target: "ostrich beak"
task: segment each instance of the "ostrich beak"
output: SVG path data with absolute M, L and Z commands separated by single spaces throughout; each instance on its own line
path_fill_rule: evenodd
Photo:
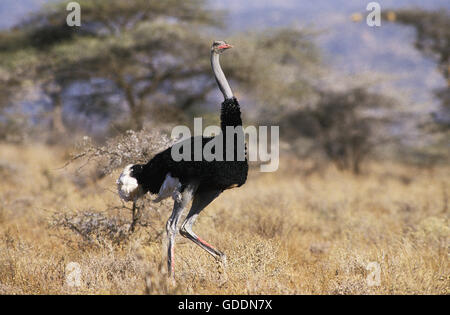
M 233 47 L 232 45 L 228 44 L 224 44 L 217 47 L 219 49 L 228 49 Z

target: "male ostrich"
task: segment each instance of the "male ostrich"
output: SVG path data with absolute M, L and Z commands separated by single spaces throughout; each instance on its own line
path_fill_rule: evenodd
M 227 151 L 226 141 L 223 141 L 223 157 L 222 162 L 218 159 L 210 161 L 203 160 L 197 161 L 193 159 L 189 161 L 174 161 L 171 154 L 171 147 L 157 154 L 145 165 L 136 164 L 127 166 L 122 173 L 117 181 L 120 197 L 126 201 L 135 201 L 148 192 L 159 195 L 154 201 L 158 202 L 168 197 L 172 196 L 174 200 L 173 212 L 167 222 L 166 227 L 168 242 L 168 264 L 169 276 L 174 274 L 174 247 L 178 221 L 189 202 L 193 200 L 191 208 L 180 229 L 180 234 L 194 242 L 218 260 L 226 261 L 225 255 L 195 234 L 192 230 L 192 226 L 200 212 L 220 194 L 225 190 L 243 185 L 247 179 L 248 163 L 244 153 L 244 159 L 235 159 L 239 152 L 245 152 L 245 142 L 237 140 L 237 135 L 233 133 L 234 141 L 232 154 L 235 158 L 231 161 L 226 159 Z M 211 48 L 211 63 L 215 78 L 224 97 L 221 107 L 221 134 L 215 137 L 222 136 L 224 140 L 231 127 L 236 130 L 242 130 L 242 123 L 239 103 L 233 94 L 219 63 L 219 55 L 232 46 L 223 41 L 215 41 Z M 201 141 L 204 147 L 213 137 L 202 137 Z M 187 139 L 192 147 L 195 137 Z

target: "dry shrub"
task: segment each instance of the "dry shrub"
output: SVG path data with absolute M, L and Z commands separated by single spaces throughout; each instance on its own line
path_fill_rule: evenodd
M 108 205 L 104 212 L 99 212 L 93 209 L 78 211 L 70 211 L 54 212 L 49 221 L 49 227 L 60 232 L 66 232 L 57 235 L 62 239 L 66 241 L 68 245 L 72 246 L 76 245 L 82 249 L 92 246 L 110 248 L 115 245 L 120 245 L 129 242 L 133 233 L 138 232 L 145 232 L 136 238 L 142 237 L 146 239 L 150 242 L 161 242 L 165 224 L 165 219 L 148 196 L 136 202 L 136 208 L 130 208 L 123 204 L 120 206 L 114 206 Z M 75 243 L 72 238 L 66 236 L 69 234 L 78 236 Z M 119 210 L 122 214 L 117 216 Z
M 95 145 L 89 137 L 84 137 L 82 141 L 77 145 L 77 153 L 72 157 L 71 162 L 79 160 L 83 161 L 82 167 L 88 164 L 96 165 L 97 176 L 102 177 L 110 174 L 117 169 L 129 164 L 146 163 L 157 153 L 170 146 L 174 141 L 169 138 L 166 134 L 156 130 L 150 132 L 144 129 L 138 132 L 131 130 L 126 131 L 125 133 L 107 141 L 105 145 Z
M 130 223 L 120 219 L 107 217 L 103 214 L 89 210 L 74 213 L 63 212 L 63 213 L 54 213 L 50 225 L 51 228 L 59 228 L 72 231 L 82 237 L 82 239 L 90 244 L 96 244 L 104 247 L 107 243 L 119 244 L 127 239 L 130 233 Z
M 293 223 L 290 219 L 290 209 L 285 205 L 276 196 L 270 196 L 271 200 L 264 200 L 256 201 L 256 208 L 261 207 L 272 207 L 278 209 L 269 215 L 266 213 L 260 211 L 256 211 L 249 213 L 249 229 L 261 237 L 269 239 L 278 238 L 283 238 L 295 228 Z
M 162 244 L 165 239 L 165 225 L 174 203 L 168 199 L 157 205 L 151 203 L 151 196 L 147 196 L 139 206 L 139 220 L 133 233 L 128 233 L 132 218 L 131 205 L 122 203 L 116 193 L 115 182 L 119 169 L 95 181 L 87 181 L 82 189 L 73 183 L 70 169 L 54 170 L 55 165 L 63 165 L 64 149 L 36 146 L 14 146 L 0 145 L 3 160 L 20 171 L 20 177 L 6 176 L 0 184 L 0 294 L 66 294 L 70 293 L 125 294 L 264 294 L 450 294 L 448 255 L 449 232 L 448 223 L 449 168 L 442 166 L 426 170 L 385 161 L 368 165 L 365 176 L 358 176 L 330 167 L 308 175 L 291 171 L 302 168 L 303 162 L 281 158 L 278 172 L 263 174 L 251 169 L 247 183 L 241 188 L 225 191 L 201 213 L 193 228 L 196 233 L 227 255 L 228 263 L 225 268 L 198 246 L 178 235 L 175 250 L 175 286 L 167 281 L 166 249 Z M 81 270 L 81 286 L 75 287 L 67 284 L 68 264 L 78 263 Z M 367 269 L 370 261 L 380 265 L 380 285 L 369 286 L 367 279 L 372 271 Z M 404 175 L 411 179 L 406 183 L 401 179 Z

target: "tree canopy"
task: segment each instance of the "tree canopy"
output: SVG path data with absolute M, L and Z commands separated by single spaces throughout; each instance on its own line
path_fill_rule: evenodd
M 72 112 L 84 113 L 88 117 L 96 116 L 111 120 L 115 129 L 141 129 L 145 122 L 184 122 L 190 110 L 205 103 L 208 96 L 215 87 L 209 63 L 209 46 L 214 39 L 210 35 L 217 27 L 223 25 L 223 12 L 210 10 L 204 0 L 174 1 L 149 1 L 145 0 L 121 1 L 79 1 L 82 11 L 82 27 L 69 27 L 66 23 L 66 1 L 47 6 L 16 27 L 13 31 L 0 33 L 0 47 L 5 47 L 1 54 L 6 57 L 0 64 L 2 68 L 12 63 L 22 63 L 26 73 L 22 72 L 17 64 L 9 65 L 9 70 L 15 78 L 34 80 L 52 110 L 52 125 L 62 132 L 64 128 L 63 107 L 70 106 Z M 242 83 L 250 95 L 256 96 L 262 102 L 271 98 L 280 101 L 280 95 L 288 97 L 293 93 L 299 94 L 307 91 L 308 83 L 304 77 L 302 81 L 300 67 L 318 63 L 317 51 L 307 35 L 302 31 L 285 29 L 258 34 L 247 34 L 235 36 L 237 50 L 233 52 L 233 58 L 223 58 L 229 79 Z M 281 81 L 282 77 L 291 79 Z
M 414 27 L 416 31 L 415 47 L 425 55 L 435 61 L 439 71 L 447 81 L 447 87 L 442 88 L 435 91 L 437 96 L 440 100 L 442 105 L 442 110 L 432 114 L 435 123 L 434 128 L 446 132 L 450 131 L 450 38 L 450 14 L 448 10 L 443 10 L 429 11 L 421 9 L 402 9 L 393 11 L 393 14 L 386 14 L 385 18 L 389 21 L 408 26 Z

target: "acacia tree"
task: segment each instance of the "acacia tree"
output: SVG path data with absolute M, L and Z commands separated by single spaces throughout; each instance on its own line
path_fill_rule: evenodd
M 173 87 L 175 99 L 168 102 L 169 106 L 176 103 L 183 108 L 203 94 L 204 90 L 196 95 L 187 95 L 180 103 L 180 94 L 194 89 L 182 88 L 183 82 L 206 71 L 205 63 L 198 63 L 195 58 L 201 48 L 199 36 L 199 27 L 220 19 L 218 12 L 207 11 L 203 0 L 175 1 L 107 1 L 79 1 L 83 11 L 83 24 L 81 28 L 66 26 L 66 1 L 46 6 L 13 29 L 0 33 L 0 50 L 2 58 L 0 66 L 9 75 L 2 86 L 3 103 L 7 103 L 17 91 L 12 88 L 27 80 L 32 80 L 34 85 L 39 88 L 43 98 L 48 99 L 52 114 L 51 124 L 58 133 L 64 132 L 63 107 L 74 89 L 84 90 L 80 97 L 73 97 L 72 101 L 79 111 L 83 111 L 90 115 L 96 112 L 106 116 L 113 114 L 115 105 L 125 106 L 130 114 L 130 122 L 137 129 L 141 129 L 150 94 L 155 95 L 165 87 Z M 163 103 L 162 98 L 152 103 Z M 18 57 L 23 59 L 19 68 Z M 116 97 L 115 102 L 107 97 Z
M 203 0 L 192 0 L 180 2 L 170 1 L 100 1 L 79 1 L 82 8 L 82 28 L 67 27 L 65 19 L 67 14 L 66 1 L 53 5 L 47 6 L 19 26 L 28 36 L 27 43 L 36 48 L 41 54 L 40 62 L 37 66 L 42 88 L 46 95 L 50 97 L 54 113 L 54 126 L 61 126 L 62 102 L 70 101 L 77 109 L 90 115 L 96 113 L 106 116 L 115 114 L 118 106 L 125 106 L 129 113 L 128 125 L 140 130 L 150 102 L 149 95 L 158 93 L 158 88 L 165 85 L 176 87 L 178 83 L 205 70 L 192 60 L 199 48 L 198 32 L 200 26 L 205 26 L 214 19 L 219 19 L 218 14 L 207 12 Z M 83 90 L 80 97 L 69 98 L 77 88 Z M 153 99 L 151 107 L 157 107 Z M 187 102 L 179 104 L 186 107 Z
M 385 135 L 378 131 L 386 129 L 393 120 L 375 113 L 383 108 L 393 107 L 394 100 L 382 95 L 369 92 L 364 88 L 355 88 L 341 92 L 325 91 L 318 91 L 319 100 L 314 105 L 289 113 L 281 120 L 284 137 L 294 139 L 300 136 L 314 140 L 314 145 L 308 154 L 313 154 L 315 150 L 323 154 L 340 169 L 348 169 L 356 174 L 360 173 L 362 164 L 370 155 L 379 144 L 386 143 L 387 139 Z M 394 140 L 390 137 L 390 142 Z
M 386 13 L 384 17 L 389 21 L 408 26 L 415 27 L 416 33 L 415 48 L 422 52 L 426 56 L 434 60 L 439 71 L 448 83 L 446 87 L 436 90 L 436 96 L 440 99 L 442 107 L 441 111 L 432 114 L 434 125 L 432 131 L 437 131 L 450 132 L 450 36 L 450 14 L 448 10 L 443 10 L 429 11 L 421 9 L 402 9 L 394 11 L 390 14 Z
M 57 56 L 64 56 L 63 63 L 67 71 L 71 71 L 75 81 L 96 78 L 95 84 L 89 80 L 91 92 L 84 97 L 76 97 L 80 110 L 88 111 L 109 109 L 117 114 L 117 105 L 126 104 L 130 118 L 126 128 L 141 129 L 145 119 L 181 121 L 188 111 L 205 102 L 206 97 L 216 86 L 211 74 L 209 58 L 209 46 L 212 40 L 203 30 L 222 24 L 220 12 L 207 10 L 203 1 L 195 1 L 178 6 L 174 3 L 136 1 L 133 6 L 125 5 L 119 1 L 118 8 L 110 7 L 106 9 L 108 20 L 102 15 L 96 15 L 99 9 L 94 6 L 87 10 L 92 22 L 87 26 L 90 30 L 98 28 L 97 35 L 80 37 L 77 41 L 57 46 L 54 52 Z M 232 41 L 240 48 L 233 52 L 233 58 L 223 58 L 229 79 L 239 82 L 249 93 L 257 96 L 259 102 L 280 102 L 281 97 L 292 99 L 293 95 L 305 94 L 310 85 L 305 78 L 309 72 L 308 68 L 319 63 L 318 52 L 311 40 L 311 35 L 304 31 L 283 29 L 275 31 L 245 34 L 233 37 Z M 114 102 L 110 96 L 117 96 L 120 90 L 120 98 L 116 99 L 116 106 L 111 106 Z M 147 8 L 139 11 L 139 6 Z
M 63 107 L 90 117 L 100 117 L 111 122 L 117 122 L 114 127 L 139 129 L 148 121 L 184 121 L 189 112 L 206 101 L 208 94 L 217 87 L 212 79 L 208 55 L 212 39 L 210 30 L 222 23 L 222 12 L 210 11 L 203 0 L 173 1 L 151 1 L 145 0 L 121 1 L 79 0 L 82 10 L 82 24 L 80 28 L 67 26 L 65 5 L 67 1 L 44 8 L 16 28 L 14 37 L 17 44 L 8 46 L 13 54 L 23 50 L 30 50 L 34 55 L 35 63 L 30 64 L 30 74 L 43 93 L 51 101 L 53 129 L 65 129 L 62 117 Z M 307 91 L 309 84 L 305 79 L 308 65 L 318 64 L 317 52 L 308 35 L 302 31 L 285 29 L 275 31 L 237 35 L 230 40 L 240 48 L 233 52 L 233 58 L 224 58 L 227 75 L 231 80 L 238 81 L 244 90 L 262 104 L 284 105 L 290 102 L 295 103 L 293 95 L 297 96 Z
M 0 139 L 21 138 L 25 128 L 24 115 L 20 111 L 15 104 L 26 98 L 27 93 L 31 90 L 33 85 L 31 81 L 34 74 L 33 69 L 37 62 L 36 56 L 33 50 L 24 46 L 24 37 L 21 31 L 12 30 L 12 31 L 0 33 Z
M 310 29 L 282 28 L 265 30 L 259 32 L 240 34 L 233 38 L 233 42 L 239 47 L 233 54 L 233 58 L 224 58 L 223 62 L 229 76 L 245 86 L 249 91 L 253 90 L 257 96 L 257 101 L 261 106 L 257 109 L 260 111 L 259 120 L 277 122 L 280 116 L 293 108 L 298 108 L 303 101 L 315 93 L 313 87 L 314 83 L 313 79 L 318 77 L 321 69 L 321 54 L 313 40 L 315 35 Z

